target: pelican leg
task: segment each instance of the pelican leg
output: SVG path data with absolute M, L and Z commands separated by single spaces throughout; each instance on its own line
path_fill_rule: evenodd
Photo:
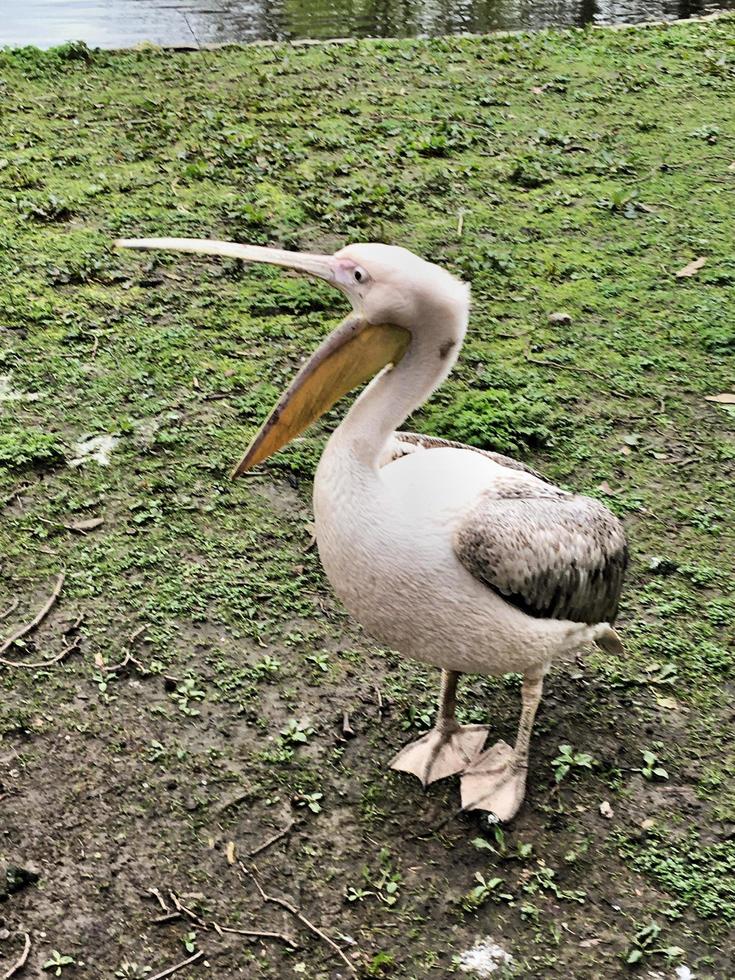
M 455 718 L 457 682 L 460 676 L 458 672 L 443 670 L 437 721 L 432 731 L 406 746 L 391 760 L 390 768 L 415 774 L 425 786 L 439 779 L 464 771 L 481 750 L 487 734 L 487 726 L 481 725 L 460 726 Z
M 515 747 L 511 748 L 506 742 L 500 741 L 476 758 L 464 771 L 461 778 L 461 797 L 463 810 L 479 809 L 494 813 L 500 822 L 508 821 L 516 815 L 524 799 L 529 756 L 530 737 L 543 688 L 543 675 L 524 675 L 522 689 L 522 712 Z

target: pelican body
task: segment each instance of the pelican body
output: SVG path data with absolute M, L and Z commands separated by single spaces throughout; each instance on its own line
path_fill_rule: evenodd
M 501 821 L 513 817 L 523 801 L 531 732 L 545 674 L 555 660 L 568 657 L 592 641 L 613 653 L 623 649 L 613 628 L 627 556 L 625 537 L 619 521 L 598 501 L 558 489 L 524 465 L 502 455 L 399 430 L 404 421 L 443 382 L 457 360 L 469 321 L 469 287 L 442 269 L 399 247 L 375 244 L 352 245 L 328 257 L 229 243 L 180 239 L 144 239 L 119 242 L 124 247 L 177 249 L 273 263 L 323 278 L 347 294 L 354 310 L 307 362 L 253 440 L 234 475 L 250 469 L 282 447 L 357 385 L 372 379 L 328 441 L 314 479 L 314 509 L 317 546 L 326 575 L 346 608 L 381 644 L 443 670 L 438 717 L 433 731 L 400 750 L 391 766 L 415 774 L 425 783 L 459 772 L 463 808 L 491 810 Z M 521 723 L 514 748 L 501 741 L 484 750 L 487 725 L 460 726 L 455 719 L 456 685 L 461 673 L 503 674 L 509 672 L 523 674 Z

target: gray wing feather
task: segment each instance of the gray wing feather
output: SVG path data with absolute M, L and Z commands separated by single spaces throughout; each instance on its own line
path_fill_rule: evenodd
M 459 559 L 472 574 L 529 615 L 541 618 L 565 619 L 592 624 L 613 622 L 616 616 L 627 559 L 627 545 L 622 525 L 610 511 L 595 499 L 566 493 L 550 485 L 530 485 L 524 493 L 520 487 L 510 494 L 502 490 L 486 492 L 466 516 L 455 535 L 455 551 Z

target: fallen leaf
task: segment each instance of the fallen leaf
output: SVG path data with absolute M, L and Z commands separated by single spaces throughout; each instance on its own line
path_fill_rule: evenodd
M 656 699 L 656 701 L 658 707 L 668 710 L 679 710 L 679 702 L 675 698 L 669 697 L 660 697 Z
M 735 172 L 735 161 L 729 165 L 727 169 L 731 172 Z
M 705 400 L 723 404 L 735 404 L 735 393 L 720 393 L 720 394 L 709 396 L 705 396 Z
M 234 865 L 236 858 L 236 846 L 234 841 L 228 841 L 226 845 L 226 856 L 228 864 Z
M 676 278 L 686 278 L 695 275 L 703 266 L 707 260 L 706 257 L 700 256 L 675 273 Z
M 599 807 L 599 811 L 602 816 L 607 819 L 612 819 L 614 812 L 610 804 L 606 799 L 600 803 Z
M 580 948 L 591 948 L 600 944 L 603 941 L 599 938 L 595 938 L 591 939 L 582 940 L 579 944 Z
M 85 533 L 95 529 L 105 523 L 103 518 L 92 518 L 84 520 L 72 523 L 66 526 L 72 530 L 79 533 Z
M 656 821 L 651 818 L 645 818 L 641 823 L 641 828 L 645 830 L 651 830 L 655 825 Z

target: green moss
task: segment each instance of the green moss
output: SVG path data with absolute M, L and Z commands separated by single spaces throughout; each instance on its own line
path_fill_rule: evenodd
M 668 833 L 650 831 L 642 837 L 621 836 L 619 840 L 620 853 L 636 868 L 663 885 L 675 901 L 681 905 L 689 904 L 703 917 L 720 917 L 729 922 L 735 921 L 735 842 L 730 840 L 703 845 L 697 833 L 691 833 L 678 840 Z
M 53 435 L 34 428 L 12 430 L 0 433 L 0 466 L 15 470 L 31 466 L 46 466 L 51 463 L 58 462 L 63 456 L 63 449 L 57 437 Z
M 529 398 L 518 392 L 500 389 L 492 390 L 459 392 L 447 406 L 432 405 L 422 414 L 428 430 L 434 434 L 482 448 L 490 449 L 509 454 L 525 454 L 530 450 L 549 446 L 552 441 L 551 420 L 548 407 L 538 399 Z

